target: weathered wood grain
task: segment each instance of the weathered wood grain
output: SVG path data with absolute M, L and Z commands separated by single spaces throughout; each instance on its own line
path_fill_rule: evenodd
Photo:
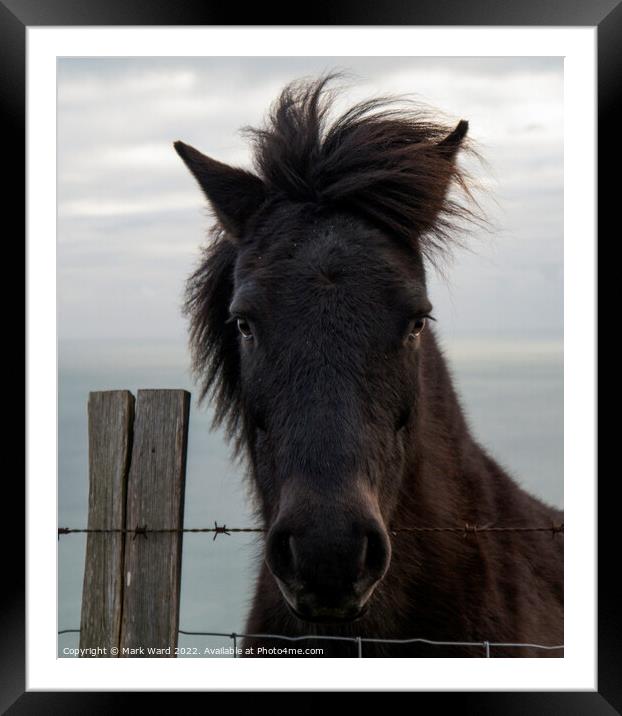
M 179 529 L 183 527 L 183 515 L 190 394 L 182 390 L 138 390 L 131 464 L 128 480 L 126 511 L 126 524 L 129 529 L 144 526 L 154 529 L 168 528 Z M 127 536 L 125 547 L 123 611 L 120 642 L 121 656 L 175 656 L 179 623 L 179 606 L 181 567 L 182 533 L 147 534 Z M 149 649 L 170 649 L 170 653 L 147 653 Z
M 134 411 L 134 398 L 128 390 L 93 392 L 89 393 L 88 412 L 89 459 L 89 502 L 88 529 L 121 529 L 125 527 L 126 486 L 132 442 L 132 430 Z M 87 540 L 81 615 L 80 648 L 103 647 L 107 652 L 97 656 L 110 656 L 110 648 L 119 646 L 123 589 L 124 534 L 88 534 Z

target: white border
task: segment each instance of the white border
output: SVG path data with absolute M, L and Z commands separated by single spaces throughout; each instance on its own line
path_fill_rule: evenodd
M 596 28 L 418 28 L 414 27 L 286 28 L 31 28 L 27 30 L 28 321 L 27 630 L 27 690 L 260 689 L 585 690 L 596 689 L 595 514 L 595 162 Z M 365 56 L 480 56 L 565 56 L 565 186 L 565 422 L 565 657 L 561 659 L 432 659 L 340 660 L 337 667 L 330 659 L 312 660 L 280 659 L 277 671 L 272 660 L 250 659 L 57 659 L 56 548 L 56 385 L 55 238 L 56 56 L 197 56 L 317 55 L 320 47 L 324 56 Z

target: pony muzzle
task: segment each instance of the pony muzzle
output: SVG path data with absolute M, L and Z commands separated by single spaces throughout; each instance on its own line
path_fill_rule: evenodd
M 287 604 L 295 616 L 302 620 L 312 622 L 333 623 L 353 621 L 364 614 L 369 598 L 389 567 L 391 552 L 390 542 L 386 529 L 375 518 L 362 523 L 354 523 L 338 528 L 329 521 L 324 523 L 324 530 L 288 527 L 286 522 L 279 520 L 269 532 L 266 547 L 266 562 Z

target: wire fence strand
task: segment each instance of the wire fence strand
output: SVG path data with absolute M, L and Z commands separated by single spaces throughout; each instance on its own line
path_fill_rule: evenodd
M 195 631 L 179 629 L 178 634 L 189 636 L 200 636 L 229 638 L 233 642 L 234 658 L 237 657 L 237 642 L 239 638 L 283 640 L 290 642 L 295 642 L 312 640 L 317 641 L 332 641 L 349 642 L 357 645 L 357 658 L 363 658 L 363 644 L 392 644 L 403 645 L 419 643 L 439 647 L 455 646 L 460 647 L 473 647 L 482 648 L 484 658 L 491 658 L 491 649 L 496 647 L 503 648 L 528 648 L 548 651 L 563 650 L 565 645 L 546 645 L 534 643 L 480 641 L 440 641 L 420 637 L 399 639 L 353 636 L 318 635 L 314 634 L 293 636 L 265 633 L 254 633 Z M 80 633 L 80 629 L 62 629 L 57 634 Z
M 58 536 L 80 533 L 89 534 L 124 534 L 133 535 L 133 539 L 140 535 L 146 538 L 148 534 L 197 533 L 213 533 L 213 541 L 220 535 L 229 535 L 239 533 L 263 533 L 267 531 L 264 527 L 230 527 L 214 522 L 214 527 L 182 528 L 153 528 L 146 525 L 138 525 L 133 528 L 80 528 L 58 527 Z M 530 526 L 516 526 L 480 525 L 466 522 L 458 526 L 399 526 L 391 528 L 389 532 L 394 535 L 401 533 L 456 533 L 465 536 L 469 534 L 512 533 L 548 533 L 553 536 L 564 533 L 564 523 L 557 524 Z

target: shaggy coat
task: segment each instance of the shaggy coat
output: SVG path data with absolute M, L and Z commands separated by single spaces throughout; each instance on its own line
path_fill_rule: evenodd
M 240 455 L 247 461 L 258 517 L 265 531 L 262 559 L 246 628 L 247 634 L 338 635 L 385 639 L 425 638 L 440 641 L 563 644 L 563 535 L 550 532 L 420 532 L 403 530 L 409 527 L 511 526 L 560 526 L 563 515 L 521 489 L 472 436 L 430 323 L 432 307 L 426 291 L 425 261 L 435 262 L 451 245 L 463 220 L 477 221 L 466 176 L 456 159 L 459 152 L 470 151 L 465 120 L 452 130 L 412 105 L 389 98 L 364 101 L 334 119 L 335 90 L 329 77 L 287 86 L 261 129 L 246 129 L 254 146 L 254 172 L 223 165 L 179 141 L 174 145 L 209 200 L 218 220 L 198 268 L 188 281 L 187 304 L 194 364 L 204 395 L 212 398 L 216 425 L 224 424 Z M 364 656 L 482 657 L 482 647 L 365 643 Z M 324 648 L 323 656 L 356 656 L 358 646 L 351 642 L 309 640 L 294 645 Z M 492 656 L 561 656 L 563 652 L 496 647 Z M 247 637 L 244 647 L 293 646 L 287 641 Z

